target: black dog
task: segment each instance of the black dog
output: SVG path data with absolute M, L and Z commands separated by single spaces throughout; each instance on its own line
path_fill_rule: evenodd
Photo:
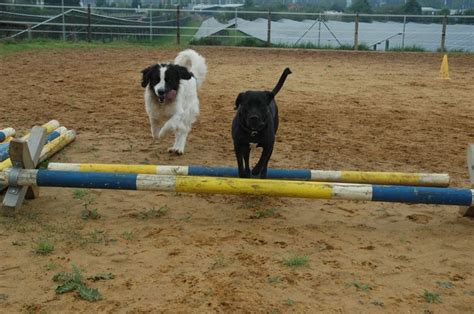
M 232 134 L 240 178 L 250 178 L 249 158 L 250 152 L 250 143 L 256 143 L 258 147 L 263 147 L 263 152 L 258 162 L 251 172 L 252 176 L 259 176 L 263 179 L 267 177 L 267 169 L 269 160 L 272 154 L 277 130 L 279 122 L 278 115 L 278 109 L 274 98 L 282 87 L 288 75 L 292 73 L 288 67 L 283 72 L 277 84 L 272 92 L 266 91 L 248 91 L 239 94 L 235 102 L 235 109 L 238 110 L 232 124 Z

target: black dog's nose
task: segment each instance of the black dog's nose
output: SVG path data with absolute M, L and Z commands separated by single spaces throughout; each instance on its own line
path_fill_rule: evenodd
M 260 116 L 254 115 L 250 116 L 249 119 L 250 121 L 256 123 L 254 122 L 258 122 L 260 120 L 259 117 Z
M 158 92 L 159 96 L 164 96 L 165 92 L 165 90 L 163 89 L 159 89 Z

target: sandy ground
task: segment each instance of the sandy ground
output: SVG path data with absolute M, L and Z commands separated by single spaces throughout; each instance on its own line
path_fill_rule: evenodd
M 26 203 L 17 218 L 0 217 L 0 312 L 181 312 L 341 312 L 474 313 L 474 221 L 459 216 L 457 207 L 358 202 L 121 191 L 81 191 L 70 189 L 43 188 L 40 198 Z M 171 135 L 161 143 L 153 143 L 143 104 L 140 71 L 153 62 L 172 60 L 177 51 L 164 49 L 85 49 L 25 52 L 0 58 L 0 93 L 1 113 L 0 126 L 11 126 L 23 131 L 54 118 L 78 132 L 78 140 L 52 160 L 67 162 L 114 162 L 181 165 L 235 165 L 230 132 L 234 100 L 239 91 L 250 89 L 272 89 L 284 66 L 289 66 L 294 72 L 277 98 L 280 110 L 281 124 L 271 167 L 326 169 L 447 172 L 452 176 L 452 186 L 468 186 L 465 152 L 467 143 L 474 143 L 474 56 L 450 56 L 450 81 L 438 80 L 442 55 L 426 53 L 370 53 L 223 48 L 197 48 L 208 60 L 209 74 L 200 94 L 202 113 L 190 136 L 185 156 L 171 156 L 166 151 L 173 139 Z M 72 264 L 78 265 L 86 276 L 111 272 L 115 279 L 86 283 L 101 292 L 103 300 L 93 303 L 79 299 L 76 293 L 57 295 L 52 276 L 61 271 L 71 271 Z M 46 257 L 33 253 L 33 246 L 42 239 L 54 244 L 54 251 Z M 293 256 L 307 256 L 308 264 L 298 267 L 285 266 L 282 261 Z M 82 220 L 80 212 L 86 208 L 97 208 L 102 218 L 95 220 Z M 426 291 L 439 294 L 442 303 L 429 304 L 423 296 Z M 161 207 L 167 210 L 163 216 L 153 217 Z

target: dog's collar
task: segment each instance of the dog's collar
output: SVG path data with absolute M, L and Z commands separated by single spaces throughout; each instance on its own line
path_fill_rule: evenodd
M 250 137 L 254 137 L 267 126 L 266 122 L 260 129 L 256 130 L 253 130 L 249 129 L 239 118 L 239 124 L 245 132 L 246 132 L 250 134 Z

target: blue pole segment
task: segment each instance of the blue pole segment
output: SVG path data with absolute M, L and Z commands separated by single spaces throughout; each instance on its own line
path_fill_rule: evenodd
M 53 171 L 43 170 L 39 169 L 37 173 L 37 177 L 36 181 L 38 186 L 65 187 L 86 188 L 109 189 L 137 190 L 137 174 L 100 173 L 96 172 L 80 172 L 58 171 Z
M 6 143 L 0 144 L 0 162 L 5 160 L 9 158 L 9 150 L 10 142 Z M 46 143 L 48 143 L 59 137 L 61 135 L 60 132 L 55 131 L 51 133 L 50 133 L 47 138 Z
M 471 190 L 467 189 L 444 188 L 422 187 L 398 186 L 388 186 L 374 185 L 372 191 L 372 201 L 390 202 L 415 203 L 431 204 L 460 205 L 471 206 L 472 202 L 472 194 Z
M 238 177 L 238 169 L 233 167 L 215 167 L 193 166 L 188 166 L 188 176 L 200 176 L 223 177 Z M 294 179 L 307 180 L 311 179 L 311 171 L 303 169 L 268 169 L 267 178 L 272 179 Z

